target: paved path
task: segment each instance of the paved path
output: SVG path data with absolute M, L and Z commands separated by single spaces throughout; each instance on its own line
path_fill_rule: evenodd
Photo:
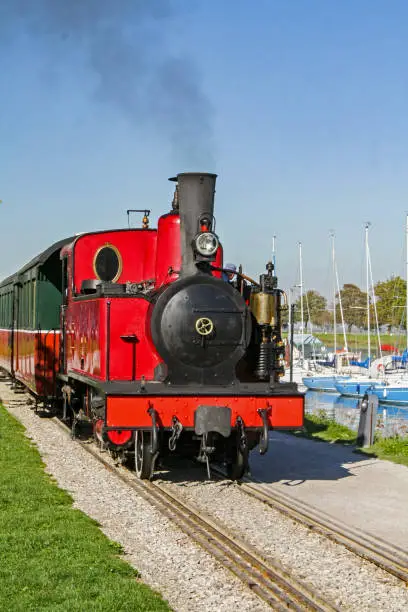
M 279 490 L 324 511 L 339 520 L 370 533 L 404 549 L 408 552 L 408 467 L 381 460 L 368 458 L 360 453 L 356 453 L 349 447 L 300 438 L 287 434 L 273 432 L 270 436 L 270 446 L 267 455 L 262 457 L 255 450 L 251 455 L 251 476 L 268 487 Z

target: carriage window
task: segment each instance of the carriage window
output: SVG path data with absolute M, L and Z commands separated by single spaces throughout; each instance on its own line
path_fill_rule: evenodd
M 108 282 L 116 282 L 120 275 L 122 270 L 122 261 L 120 253 L 117 248 L 112 245 L 105 245 L 97 250 L 94 260 L 94 272 L 98 279 Z

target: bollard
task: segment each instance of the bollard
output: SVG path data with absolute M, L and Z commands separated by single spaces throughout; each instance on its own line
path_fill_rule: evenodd
M 360 415 L 357 439 L 357 445 L 361 447 L 368 447 L 374 443 L 374 438 L 376 425 L 378 404 L 379 401 L 376 395 L 365 393 L 363 399 L 359 401 L 360 411 Z

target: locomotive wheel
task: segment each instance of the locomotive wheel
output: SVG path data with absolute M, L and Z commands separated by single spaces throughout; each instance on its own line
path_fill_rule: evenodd
M 242 450 L 237 437 L 236 433 L 231 441 L 229 456 L 229 460 L 227 462 L 227 473 L 228 477 L 232 480 L 236 480 L 241 479 L 244 475 L 248 465 L 248 450 L 244 451 Z
M 153 474 L 155 459 L 151 451 L 151 436 L 150 432 L 141 430 L 136 430 L 135 437 L 135 469 L 137 477 L 141 479 L 146 479 L 150 480 L 152 478 Z

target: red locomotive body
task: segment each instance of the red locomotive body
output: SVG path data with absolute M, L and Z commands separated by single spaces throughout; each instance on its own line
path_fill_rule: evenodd
M 60 253 L 61 300 L 60 327 L 52 336 L 54 345 L 48 350 L 58 366 L 58 374 L 52 366 L 42 376 L 48 383 L 48 394 L 63 398 L 65 417 L 68 406 L 74 416 L 74 425 L 80 417 L 92 420 L 96 437 L 116 454 L 134 454 L 138 477 L 151 478 L 157 455 L 177 450 L 195 455 L 208 466 L 209 458 L 225 461 L 233 478 L 240 477 L 246 469 L 248 451 L 259 443 L 261 454 L 267 450 L 269 428 L 297 429 L 303 425 L 304 399 L 295 385 L 279 381 L 283 371 L 283 345 L 280 334 L 281 293 L 271 263 L 258 283 L 238 272 L 233 283 L 224 280 L 222 247 L 216 234 L 213 213 L 215 175 L 188 173 L 178 176 L 172 211 L 159 218 L 157 230 L 148 229 L 146 216 L 143 228 L 82 234 L 65 243 Z M 31 365 L 27 369 L 35 378 L 38 373 L 30 361 L 31 350 L 27 345 L 25 358 Z M 8 351 L 4 340 L 0 345 L 0 356 Z

